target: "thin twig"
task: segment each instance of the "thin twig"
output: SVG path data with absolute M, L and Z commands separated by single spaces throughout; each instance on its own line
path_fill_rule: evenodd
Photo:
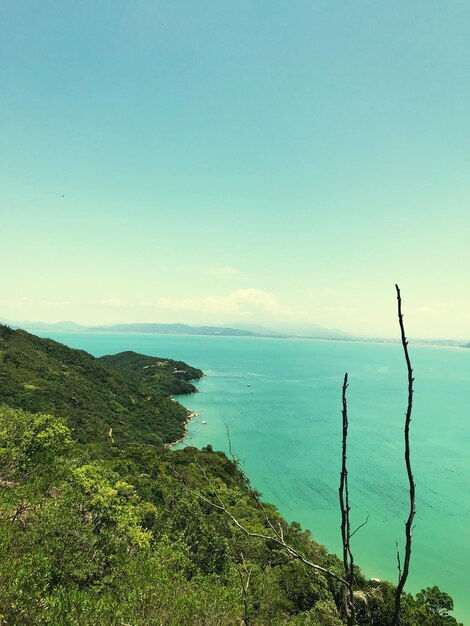
M 396 541 L 396 552 L 397 560 L 398 576 L 398 580 L 399 582 L 402 574 L 401 566 L 400 553 L 398 541 Z
M 369 518 L 369 514 L 367 514 L 365 521 L 358 526 L 350 535 L 350 539 L 362 528 L 368 523 Z
M 232 460 L 241 473 L 251 494 L 257 503 L 260 508 L 263 512 L 266 522 L 271 529 L 277 537 L 283 539 L 282 532 L 282 528 L 279 522 L 280 533 L 276 528 L 270 519 L 263 503 L 259 497 L 255 489 L 251 485 L 250 481 L 248 477 L 240 467 L 240 462 L 239 458 L 235 456 L 233 452 L 231 439 L 230 432 L 228 425 L 225 423 L 227 438 L 228 439 L 229 453 Z

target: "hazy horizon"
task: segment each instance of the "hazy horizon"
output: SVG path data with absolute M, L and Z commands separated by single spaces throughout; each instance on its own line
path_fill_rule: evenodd
M 6 324 L 32 331 L 39 330 L 46 332 L 48 328 L 57 330 L 74 332 L 75 328 L 66 328 L 67 325 L 76 327 L 76 332 L 87 331 L 91 329 L 110 328 L 117 326 L 144 326 L 148 325 L 165 326 L 187 326 L 191 328 L 216 328 L 248 331 L 259 336 L 269 336 L 278 334 L 285 337 L 297 338 L 326 339 L 353 341 L 372 341 L 401 342 L 399 331 L 392 335 L 354 334 L 345 329 L 327 327 L 316 324 L 290 324 L 276 323 L 270 326 L 259 324 L 252 324 L 242 321 L 234 321 L 224 324 L 196 323 L 189 323 L 176 320 L 165 322 L 156 321 L 142 322 L 133 322 L 123 321 L 111 323 L 93 324 L 80 324 L 72 320 L 59 320 L 51 322 L 45 322 L 41 320 L 10 320 L 0 316 L 0 324 Z M 461 343 L 468 342 L 468 336 L 456 336 L 452 337 L 440 336 L 416 336 L 408 335 L 409 341 L 437 342 L 436 346 L 442 342 Z
M 470 5 L 464 3 L 359 1 L 352 4 L 315 0 L 221 3 L 167 2 L 60 3 L 4 0 L 0 7 L 2 106 L 1 126 L 3 162 L 0 174 L 2 221 L 0 316 L 8 319 L 53 322 L 69 319 L 84 325 L 143 322 L 227 325 L 237 320 L 274 327 L 278 324 L 316 324 L 362 336 L 397 337 L 395 282 L 401 286 L 408 336 L 459 339 L 468 335 L 470 315 L 469 195 L 470 119 Z

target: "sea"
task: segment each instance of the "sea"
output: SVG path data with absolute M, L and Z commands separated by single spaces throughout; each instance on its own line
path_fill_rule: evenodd
M 340 516 L 338 494 L 341 460 L 341 390 L 345 371 L 350 378 L 347 393 L 349 422 L 348 463 L 352 529 L 367 521 L 351 540 L 355 561 L 367 576 L 397 582 L 397 541 L 403 557 L 406 519 L 409 511 L 409 493 L 404 461 L 403 427 L 407 401 L 407 373 L 401 344 L 276 338 L 53 332 L 36 333 L 98 356 L 127 350 L 184 361 L 203 370 L 206 375 L 197 384 L 200 393 L 178 398 L 186 407 L 200 414 L 189 423 L 188 435 L 182 444 L 229 451 L 228 430 L 234 454 L 238 457 L 253 486 L 262 493 L 265 500 L 274 503 L 288 521 L 297 521 L 332 552 L 341 554 Z M 411 430 L 411 457 L 416 483 L 416 514 L 414 523 L 411 568 L 406 590 L 414 593 L 425 587 L 436 585 L 454 597 L 455 617 L 470 625 L 470 405 L 470 349 L 414 345 L 411 341 L 409 347 L 415 378 L 415 388 Z

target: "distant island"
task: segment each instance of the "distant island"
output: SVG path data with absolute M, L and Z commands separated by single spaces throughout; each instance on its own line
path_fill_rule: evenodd
M 253 336 L 256 334 L 249 331 L 236 328 L 211 326 L 192 326 L 180 323 L 130 323 L 128 324 L 117 324 L 109 326 L 96 326 L 87 328 L 87 332 L 103 332 L 126 333 L 172 334 L 173 335 L 209 335 L 232 336 Z
M 337 329 L 330 329 L 317 324 L 280 324 L 275 328 L 270 328 L 262 325 L 241 323 L 228 326 L 203 325 L 198 326 L 181 323 L 123 323 L 108 325 L 85 326 L 71 321 L 63 321 L 52 323 L 27 321 L 13 321 L 0 318 L 0 322 L 14 329 L 21 329 L 34 332 L 70 332 L 93 333 L 114 333 L 203 336 L 275 338 L 284 339 L 302 339 L 382 343 L 399 343 L 399 339 L 387 337 L 362 337 Z M 469 348 L 470 344 L 465 339 L 417 338 L 409 337 L 414 345 Z
M 31 320 L 15 321 L 0 318 L 0 322 L 5 324 L 15 329 L 19 328 L 30 331 L 39 331 L 44 332 L 51 331 L 103 333 L 134 333 L 172 335 L 193 335 L 216 336 L 286 338 L 290 337 L 320 339 L 343 339 L 352 340 L 357 339 L 353 335 L 337 329 L 329 329 L 316 324 L 298 325 L 282 324 L 276 329 L 254 324 L 235 324 L 228 326 L 203 325 L 199 326 L 180 323 L 123 323 L 108 325 L 97 325 L 89 326 L 78 324 L 72 321 L 63 321 L 52 323 L 29 321 Z

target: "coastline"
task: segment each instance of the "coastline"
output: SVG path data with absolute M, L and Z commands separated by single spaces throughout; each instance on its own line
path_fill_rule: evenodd
M 187 409 L 186 408 L 187 414 L 186 420 L 184 422 L 184 433 L 182 437 L 173 442 L 166 444 L 168 448 L 172 448 L 172 447 L 177 445 L 185 440 L 189 433 L 189 422 L 194 418 L 200 416 L 200 413 Z
M 329 420 L 320 420 L 314 424 L 315 435 L 309 444 L 309 430 L 312 424 L 303 418 L 310 413 L 330 415 L 337 403 L 336 374 L 351 357 L 361 356 L 354 364 L 356 389 L 381 398 L 384 391 L 402 388 L 402 366 L 384 369 L 383 365 L 389 363 L 389 350 L 372 349 L 374 342 L 354 346 L 352 342 L 301 341 L 303 345 L 288 341 L 270 342 L 269 351 L 262 350 L 261 345 L 252 347 L 253 337 L 246 344 L 249 350 L 229 352 L 236 339 L 218 338 L 210 355 L 204 354 L 205 338 L 192 338 L 192 342 L 173 337 L 164 342 L 146 337 L 144 342 L 134 343 L 135 335 L 114 345 L 116 336 L 102 341 L 86 343 L 84 334 L 78 342 L 72 341 L 72 332 L 66 337 L 76 348 L 98 354 L 144 349 L 154 355 L 164 353 L 185 361 L 198 361 L 203 353 L 201 366 L 213 376 L 217 390 L 225 392 L 233 388 L 237 393 L 223 402 L 224 419 L 232 428 L 244 458 L 256 459 L 249 469 L 250 478 L 267 500 L 277 506 L 287 521 L 296 520 L 305 528 L 315 528 L 316 539 L 335 553 L 336 536 L 329 532 L 336 525 L 311 514 L 305 496 L 318 498 L 324 509 L 328 509 L 329 494 L 328 485 L 336 492 L 337 468 L 331 470 L 328 435 L 330 431 Z M 428 463 L 429 417 L 435 414 L 439 427 L 439 398 L 436 392 L 452 383 L 454 371 L 459 374 L 449 390 L 457 397 L 465 398 L 463 367 L 470 368 L 468 358 L 448 359 L 441 346 L 416 346 L 416 367 L 421 373 L 421 394 L 433 400 L 422 408 L 426 411 L 426 421 L 417 419 L 415 423 L 418 432 L 422 423 L 426 437 L 424 462 Z M 192 395 L 194 391 L 167 397 L 179 403 L 180 437 L 163 445 L 169 450 L 181 449 L 186 445 L 201 448 L 210 442 L 214 449 L 224 450 L 226 446 L 226 432 L 215 415 L 221 415 L 218 394 L 209 394 L 194 403 L 189 398 L 187 403 L 198 408 L 203 416 L 212 415 L 209 432 L 199 426 L 200 419 L 192 426 L 189 421 L 197 415 L 186 406 L 185 396 Z M 427 499 L 433 508 L 432 519 L 438 519 L 442 525 L 447 524 L 446 542 L 442 542 L 453 554 L 458 555 L 459 522 L 464 518 L 459 510 L 451 510 L 451 519 L 446 520 L 438 516 L 442 508 L 432 493 L 427 493 Z M 366 556 L 360 559 L 369 571 L 385 580 L 391 578 L 384 560 L 375 531 L 377 526 L 370 522 L 366 544 L 378 546 L 371 557 L 365 544 L 360 548 Z M 444 579 L 441 573 L 436 573 L 436 584 L 452 594 L 456 606 L 466 608 L 461 577 L 456 581 L 450 572 Z M 301 476 L 312 476 L 312 481 L 296 483 L 294 475 L 284 472 L 288 456 L 309 461 Z M 401 399 L 394 407 L 391 394 L 378 421 L 386 430 L 401 410 Z M 457 492 L 442 473 L 433 472 L 432 479 L 437 491 Z M 453 443 L 445 436 L 448 429 L 452 430 L 452 416 L 458 410 L 448 413 L 443 437 L 432 440 L 439 449 Z M 422 568 L 414 570 L 420 582 L 415 590 L 425 586 L 430 574 Z M 311 452 L 321 434 L 324 443 L 313 460 Z M 259 392 L 259 403 L 247 391 L 247 381 Z M 457 457 L 453 468 L 450 453 L 448 457 L 452 472 L 463 472 Z M 258 426 L 266 423 L 266 407 L 271 407 L 269 425 L 261 431 Z M 440 561 L 434 540 L 428 551 Z M 270 480 L 269 470 L 275 462 L 277 478 Z M 438 386 L 434 382 L 444 366 L 446 372 Z M 321 477 L 322 481 L 314 493 L 315 477 Z M 296 408 L 294 421 L 288 421 L 292 408 Z M 283 439 L 279 446 L 273 438 L 276 433 Z M 374 455 L 374 467 L 378 467 L 382 461 Z M 241 412 L 247 417 L 239 430 Z M 393 516 L 393 511 L 387 510 L 387 521 Z M 366 471 L 357 475 L 359 481 L 366 475 Z M 391 410 L 393 420 L 386 418 Z M 206 392 L 202 383 L 198 390 Z
M 182 436 L 175 441 L 165 444 L 169 449 L 181 443 L 185 440 L 189 433 L 189 422 L 196 417 L 200 416 L 199 412 L 186 408 L 183 404 L 179 403 L 186 411 L 186 417 L 183 423 L 184 432 Z M 201 370 L 201 375 L 197 378 L 192 378 L 190 382 L 199 381 L 207 374 Z M 199 389 L 197 387 L 191 392 L 180 395 L 191 395 L 194 393 L 198 393 Z M 174 401 L 177 402 L 179 401 L 173 396 L 171 396 Z

